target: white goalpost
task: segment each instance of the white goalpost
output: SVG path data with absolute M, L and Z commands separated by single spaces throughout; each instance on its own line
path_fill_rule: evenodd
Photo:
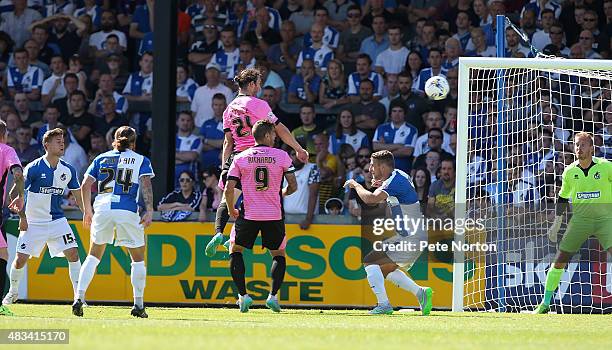
M 484 311 L 515 312 L 531 310 L 542 300 L 546 273 L 558 249 L 558 242 L 549 241 L 546 233 L 552 222 L 563 168 L 574 161 L 572 137 L 576 132 L 585 131 L 594 135 L 597 157 L 612 159 L 612 61 L 551 58 L 459 58 L 459 86 L 456 185 L 456 219 L 467 218 L 480 219 L 485 228 L 454 235 L 456 243 L 493 243 L 498 251 L 474 252 L 454 252 L 453 288 L 453 311 Z M 575 255 L 565 271 L 551 305 L 551 311 L 579 313 L 612 313 L 612 261 L 595 238 L 590 238 Z

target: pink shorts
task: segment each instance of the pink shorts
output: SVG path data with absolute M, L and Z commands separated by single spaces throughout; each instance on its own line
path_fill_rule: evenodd
M 6 248 L 8 247 L 7 242 L 4 237 L 4 235 L 3 231 L 1 232 L 0 233 L 0 248 Z

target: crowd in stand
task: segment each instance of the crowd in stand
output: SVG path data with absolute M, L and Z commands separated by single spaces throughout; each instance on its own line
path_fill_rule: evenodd
M 176 102 L 184 106 L 177 115 L 176 156 L 176 191 L 167 195 L 158 206 L 172 218 L 182 217 L 181 212 L 199 211 L 201 220 L 219 204 L 221 194 L 217 186 L 223 137 L 222 112 L 238 91 L 232 77 L 244 67 L 258 67 L 263 73 L 261 97 L 311 155 L 310 163 L 302 164 L 295 158 L 299 191 L 285 199 L 284 208 L 287 214 L 307 214 L 302 227 L 307 227 L 316 213 L 360 216 L 360 199 L 342 189 L 342 184 L 351 177 L 369 185 L 371 176 L 367 166 L 371 152 L 388 149 L 395 155 L 396 167 L 412 175 L 424 210 L 432 216 L 451 215 L 454 198 L 458 84 L 458 56 L 495 56 L 495 15 L 504 14 L 528 36 L 535 49 L 547 54 L 575 58 L 609 58 L 612 29 L 612 0 L 275 0 L 195 0 L 178 2 Z M 163 2 L 151 0 L 1 0 L 0 5 L 0 43 L 1 95 L 0 117 L 8 123 L 8 140 L 24 164 L 41 155 L 41 134 L 61 124 L 69 131 L 66 157 L 82 175 L 89 160 L 108 149 L 110 135 L 121 125 L 132 125 L 139 133 L 138 151 L 147 155 L 150 150 L 151 113 L 131 110 L 130 103 L 152 99 L 154 7 Z M 447 99 L 431 102 L 423 93 L 426 80 L 433 75 L 445 75 L 451 87 Z M 531 57 L 535 54 L 510 27 L 506 32 L 506 57 Z M 604 124 L 612 121 L 612 112 L 601 118 Z M 555 130 L 539 130 L 546 136 Z

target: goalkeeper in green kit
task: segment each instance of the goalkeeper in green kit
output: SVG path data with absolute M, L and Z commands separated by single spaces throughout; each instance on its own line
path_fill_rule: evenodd
M 547 273 L 544 298 L 533 313 L 538 314 L 548 313 L 553 295 L 559 284 L 564 269 L 574 253 L 578 251 L 589 236 L 594 235 L 605 250 L 612 253 L 612 162 L 601 158 L 593 157 L 594 151 L 593 137 L 589 133 L 581 132 L 575 135 L 574 142 L 575 154 L 578 160 L 569 165 L 564 171 L 562 177 L 562 184 L 557 203 L 556 216 L 553 225 L 548 231 L 548 237 L 553 242 L 557 242 L 557 235 L 561 225 L 563 216 L 567 211 L 570 201 L 572 205 L 572 217 L 569 222 L 567 230 L 560 243 L 558 252 L 552 265 Z

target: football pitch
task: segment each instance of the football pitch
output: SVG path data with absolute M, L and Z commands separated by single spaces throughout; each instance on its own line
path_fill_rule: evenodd
M 150 319 L 135 319 L 129 315 L 130 308 L 126 306 L 92 306 L 84 309 L 85 317 L 81 319 L 73 316 L 69 305 L 40 305 L 18 304 L 11 306 L 14 317 L 0 317 L 0 329 L 66 328 L 70 330 L 69 345 L 0 345 L 4 348 L 37 349 L 86 349 L 90 350 L 157 349 L 185 350 L 190 349 L 374 349 L 400 348 L 433 349 L 546 349 L 560 346 L 571 349 L 602 348 L 612 343 L 612 315 L 539 315 L 517 314 L 433 312 L 429 317 L 420 316 L 420 312 L 399 312 L 385 316 L 371 316 L 364 310 L 286 310 L 277 315 L 266 309 L 251 309 L 247 314 L 240 314 L 236 308 L 146 308 Z

